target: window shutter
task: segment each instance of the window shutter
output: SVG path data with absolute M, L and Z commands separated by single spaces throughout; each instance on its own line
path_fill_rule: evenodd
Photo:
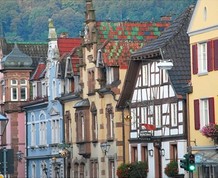
M 217 70 L 218 70 L 218 40 L 215 40 L 214 43 L 214 69 Z
M 195 126 L 195 130 L 199 130 L 200 128 L 200 119 L 199 104 L 199 100 L 194 100 L 194 116 Z
M 213 54 L 212 56 L 213 48 L 212 41 L 208 41 L 210 42 L 207 42 L 207 62 L 208 72 L 213 70 Z
M 198 63 L 197 59 L 198 61 L 197 52 L 197 44 L 196 44 L 192 46 L 192 64 L 193 74 L 197 74 L 198 72 Z
M 215 118 L 214 105 L 214 98 L 209 98 L 209 122 L 211 123 L 215 123 Z

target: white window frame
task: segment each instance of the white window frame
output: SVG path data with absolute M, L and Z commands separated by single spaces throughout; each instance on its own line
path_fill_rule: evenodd
M 156 105 L 155 108 L 155 124 L 157 128 L 160 128 L 161 126 L 161 116 L 162 118 L 161 109 L 161 105 Z
M 12 79 L 11 82 L 11 101 L 18 101 L 18 81 L 14 79 Z M 14 93 L 16 96 L 17 97 L 14 97 Z
M 113 114 L 111 113 L 109 113 L 109 120 L 110 124 L 109 122 L 110 126 L 110 138 L 113 138 L 114 136 L 114 132 L 113 119 Z
M 17 86 L 18 85 L 18 81 L 16 79 L 12 79 L 11 82 L 11 86 Z
M 21 101 L 26 101 L 27 99 L 27 87 L 25 86 L 21 86 L 20 89 L 20 97 Z M 22 91 L 24 88 L 24 98 L 22 98 Z
M 81 116 L 81 138 L 83 142 L 85 139 L 85 125 L 84 116 Z
M 162 71 L 161 69 L 163 78 L 163 83 L 167 83 L 168 81 L 168 74 L 167 70 L 163 69 Z
M 142 85 L 145 86 L 149 86 L 150 81 L 150 77 L 149 66 L 147 65 L 143 65 L 142 68 L 142 78 L 143 76 L 142 81 Z
M 171 103 L 171 125 L 173 126 L 177 126 L 178 124 L 178 114 L 177 103 Z
M 41 121 L 40 124 L 40 132 L 39 130 L 40 138 L 40 143 L 38 144 L 42 145 L 46 145 L 47 143 L 47 129 L 46 122 L 45 121 Z
M 59 143 L 60 141 L 60 119 L 53 119 L 52 122 L 52 143 Z
M 110 84 L 114 81 L 114 77 L 113 72 L 114 72 L 112 67 L 106 67 L 106 80 L 107 78 L 106 84 Z
M 93 115 L 94 119 L 93 117 L 94 121 L 94 130 L 95 138 L 93 139 L 98 139 L 98 124 L 97 115 L 95 114 Z
M 207 43 L 205 42 L 201 42 L 203 43 L 199 43 L 198 46 L 198 70 L 199 68 L 198 73 L 206 73 L 208 72 L 207 67 Z
M 209 124 L 209 100 L 207 99 L 200 99 L 200 126 L 202 127 Z
M 35 146 L 36 144 L 36 127 L 35 123 L 32 123 L 31 126 L 31 146 Z
M 31 170 L 32 168 L 31 173 L 32 178 L 36 178 L 36 164 L 34 163 L 32 163 Z
M 46 87 L 46 82 L 44 80 L 42 83 L 42 97 L 47 96 Z
M 20 80 L 20 85 L 23 86 L 27 86 L 27 80 L 23 79 Z M 24 81 L 24 82 L 23 83 L 23 81 Z

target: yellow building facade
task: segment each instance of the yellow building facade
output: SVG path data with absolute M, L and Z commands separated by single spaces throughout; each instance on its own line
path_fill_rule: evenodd
M 213 128 L 215 123 L 218 123 L 218 86 L 217 82 L 218 72 L 218 35 L 218 10 L 217 12 L 218 1 L 212 0 L 198 0 L 189 26 L 188 33 L 190 38 L 191 58 L 191 78 L 190 85 L 192 85 L 193 91 L 188 97 L 189 119 L 189 151 L 195 154 L 196 169 L 193 174 L 194 176 L 199 178 L 208 177 L 216 177 L 218 168 L 218 155 L 216 151 L 218 147 L 216 141 L 216 137 L 206 136 L 208 131 L 204 128 L 209 125 Z

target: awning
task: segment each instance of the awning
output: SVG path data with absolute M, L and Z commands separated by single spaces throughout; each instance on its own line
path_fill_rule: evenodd
M 218 150 L 207 150 L 203 151 L 199 151 L 196 153 L 195 154 L 195 162 L 196 164 L 209 165 L 213 164 L 218 165 Z

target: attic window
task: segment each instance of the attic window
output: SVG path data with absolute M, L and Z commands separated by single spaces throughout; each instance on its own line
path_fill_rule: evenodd
M 207 19 L 207 9 L 208 8 L 204 7 L 204 11 L 203 14 L 204 12 L 203 16 L 205 22 Z

